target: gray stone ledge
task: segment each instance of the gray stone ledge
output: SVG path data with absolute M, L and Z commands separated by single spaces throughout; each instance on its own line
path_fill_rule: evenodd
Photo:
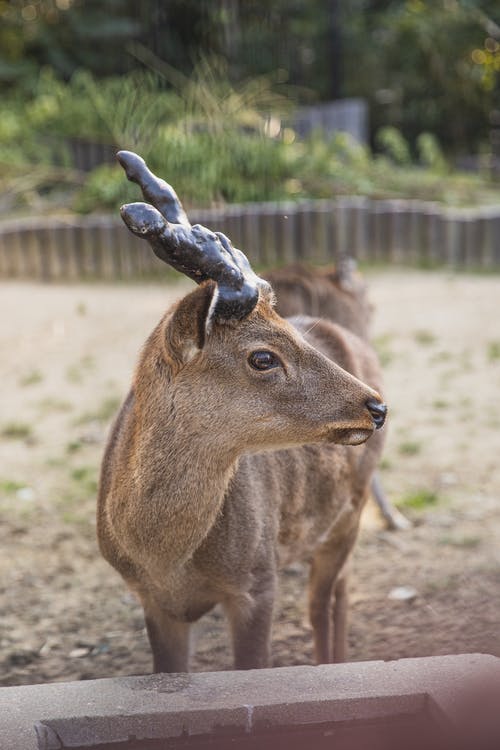
M 216 733 L 242 735 L 285 729 L 370 722 L 380 725 L 399 719 L 407 721 L 412 717 L 457 733 L 461 738 L 470 737 L 471 749 L 482 750 L 481 742 L 497 742 L 491 748 L 500 748 L 500 659 L 490 655 L 468 654 L 383 662 L 379 661 L 259 670 L 116 678 L 77 682 L 0 688 L 0 750 L 59 750 L 63 748 L 98 747 L 107 743 L 126 743 L 131 738 L 145 742 L 166 739 L 212 736 Z

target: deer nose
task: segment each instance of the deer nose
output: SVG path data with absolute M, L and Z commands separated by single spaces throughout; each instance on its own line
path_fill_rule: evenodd
M 381 428 L 384 424 L 387 412 L 387 406 L 383 403 L 382 403 L 372 398 L 366 401 L 366 406 L 371 415 L 374 423 L 377 430 Z

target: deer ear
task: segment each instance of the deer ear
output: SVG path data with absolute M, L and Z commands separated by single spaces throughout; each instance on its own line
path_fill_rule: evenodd
M 177 366 L 184 364 L 194 357 L 204 347 L 207 329 L 207 320 L 214 295 L 216 291 L 216 285 L 209 280 L 198 287 L 179 302 L 172 316 L 167 322 L 165 333 L 166 356 Z

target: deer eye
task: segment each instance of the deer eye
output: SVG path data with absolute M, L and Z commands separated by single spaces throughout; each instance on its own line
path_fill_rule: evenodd
M 278 357 L 272 352 L 265 350 L 259 350 L 250 354 L 248 361 L 251 367 L 257 370 L 262 371 L 268 370 L 280 366 L 281 363 Z

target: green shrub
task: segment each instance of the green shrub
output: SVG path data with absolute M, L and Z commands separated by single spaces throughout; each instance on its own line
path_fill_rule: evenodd
M 377 133 L 375 138 L 377 146 L 392 160 L 399 165 L 406 165 L 411 163 L 410 149 L 405 139 L 401 133 L 396 127 L 388 126 L 380 129 Z
M 286 122 L 294 103 L 287 89 L 277 90 L 270 78 L 257 77 L 237 85 L 231 83 L 222 61 L 202 60 L 189 78 L 154 59 L 143 61 L 157 69 L 155 73 L 140 72 L 96 81 L 88 71 L 76 72 L 68 83 L 57 79 L 50 70 L 43 70 L 29 100 L 13 93 L 4 99 L 0 116 L 0 192 L 5 206 L 41 206 L 50 201 L 84 212 L 110 210 L 139 196 L 137 188 L 129 184 L 119 166 L 101 165 L 87 175 L 72 169 L 68 139 L 79 138 L 139 151 L 155 171 L 172 183 L 186 205 L 311 198 L 330 198 L 344 194 L 436 200 L 457 205 L 499 201 L 498 192 L 476 175 L 449 175 L 437 141 L 430 133 L 423 133 L 418 140 L 420 166 L 412 166 L 408 144 L 395 128 L 381 128 L 376 140 L 383 153 L 375 156 L 343 132 L 330 137 L 319 131 L 300 141 Z

